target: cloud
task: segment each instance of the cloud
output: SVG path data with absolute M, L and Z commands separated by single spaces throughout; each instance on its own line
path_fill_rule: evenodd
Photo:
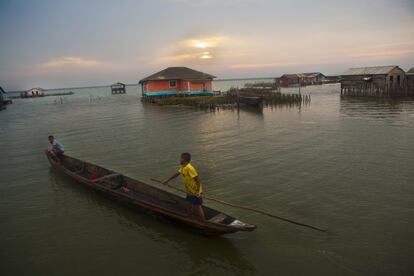
M 254 0 L 160 0 L 165 3 L 178 4 L 188 5 L 195 6 L 200 6 L 219 5 L 230 5 L 246 3 L 248 2 L 252 2 Z
M 293 66 L 302 65 L 305 63 L 299 62 L 275 62 L 271 63 L 249 63 L 233 64 L 228 67 L 233 68 L 268 68 L 282 66 L 286 67 Z
M 167 46 L 162 48 L 156 55 L 157 57 L 154 63 L 165 63 L 163 64 L 179 63 L 179 62 L 190 65 L 195 64 L 199 65 L 206 64 L 212 65 L 213 64 L 221 64 L 244 55 L 244 50 L 246 46 L 246 39 L 228 35 L 211 35 L 209 36 L 196 36 L 188 37 L 184 39 L 172 42 L 166 43 Z
M 65 56 L 67 57 L 61 57 L 49 59 L 47 62 L 40 64 L 41 69 L 42 68 L 56 68 L 75 67 L 100 67 L 105 65 L 106 64 L 102 62 L 97 60 L 85 58 L 69 56 Z
M 211 36 L 209 37 L 193 37 L 170 43 L 170 45 L 162 50 L 162 53 L 159 54 L 160 58 L 156 59 L 158 63 L 171 62 L 184 62 L 188 63 L 201 62 L 205 63 L 214 61 L 218 56 L 220 51 L 228 38 L 224 37 L 216 36 Z

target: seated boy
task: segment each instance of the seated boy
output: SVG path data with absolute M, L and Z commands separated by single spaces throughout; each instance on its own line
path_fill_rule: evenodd
M 48 138 L 49 141 L 52 146 L 52 149 L 48 150 L 46 150 L 47 153 L 51 155 L 53 159 L 54 159 L 58 162 L 60 162 L 63 160 L 64 150 L 64 146 L 56 139 L 55 139 L 53 135 L 48 136 Z

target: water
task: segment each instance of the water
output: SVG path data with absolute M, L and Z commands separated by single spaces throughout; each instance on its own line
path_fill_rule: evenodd
M 302 93 L 313 95 L 311 105 L 300 108 L 265 108 L 263 112 L 226 110 L 213 113 L 180 107 L 162 107 L 143 105 L 139 102 L 140 90 L 135 86 L 127 86 L 127 95 L 110 95 L 109 88 L 70 89 L 76 93 L 71 96 L 53 97 L 14 100 L 13 104 L 0 113 L 0 249 L 0 275 L 224 275 L 409 275 L 414 273 L 412 258 L 414 254 L 414 101 L 341 100 L 337 84 L 302 89 Z M 211 202 L 207 204 L 260 227 L 252 233 L 239 233 L 218 238 L 199 236 L 117 205 L 51 170 L 43 152 L 49 134 L 55 134 L 70 155 L 96 163 L 149 183 L 151 177 L 163 178 L 177 170 L 178 155 L 185 150 L 191 152 L 204 184 L 206 194 L 228 201 L 270 211 L 275 214 L 328 229 L 326 234 Z M 215 82 L 215 89 L 242 86 L 243 81 L 223 82 Z M 174 184 L 181 185 L 179 179 Z

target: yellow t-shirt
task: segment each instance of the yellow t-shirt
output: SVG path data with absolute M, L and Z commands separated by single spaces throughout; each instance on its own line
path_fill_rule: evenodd
M 201 182 L 198 186 L 194 178 L 198 176 L 198 174 L 195 168 L 189 163 L 185 166 L 179 169 L 179 173 L 183 176 L 183 180 L 187 193 L 191 195 L 199 196 L 202 192 L 202 187 Z

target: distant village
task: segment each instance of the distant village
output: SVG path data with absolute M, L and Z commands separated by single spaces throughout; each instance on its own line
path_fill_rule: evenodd
M 275 79 L 270 88 L 289 87 L 299 87 L 313 85 L 319 85 L 331 83 L 341 83 L 341 95 L 346 96 L 389 97 L 403 97 L 414 96 L 414 67 L 406 72 L 398 66 L 392 65 L 390 66 L 382 66 L 368 67 L 350 68 L 339 76 L 327 76 L 320 72 L 316 72 L 285 74 Z M 177 95 L 214 95 L 212 88 L 212 82 L 215 76 L 184 67 L 170 67 L 140 80 L 143 97 L 155 97 Z
M 274 79 L 274 81 L 263 85 L 271 90 L 289 87 L 298 87 L 336 83 L 341 83 L 340 96 L 361 97 L 410 97 L 414 96 L 414 67 L 406 72 L 398 66 L 392 65 L 390 66 L 383 66 L 350 68 L 338 76 L 328 76 L 320 72 L 313 72 L 285 74 Z M 218 95 L 217 91 L 213 91 L 212 81 L 216 78 L 216 76 L 185 67 L 169 67 L 139 81 L 141 88 L 141 93 L 143 98 L 153 98 L 180 95 L 190 95 L 194 96 L 207 95 Z M 44 89 L 40 88 L 34 88 L 21 92 L 19 96 L 7 97 L 7 93 L 0 86 L 0 110 L 5 108 L 6 105 L 12 103 L 11 98 L 26 98 L 67 95 L 73 94 L 73 92 L 46 94 Z M 126 94 L 125 84 L 119 82 L 110 86 L 113 94 Z
M 326 76 L 319 72 L 306 73 L 286 74 L 275 80 L 282 87 L 316 85 L 341 82 L 341 95 L 348 96 L 386 97 L 395 97 L 414 96 L 414 67 L 406 72 L 398 66 L 393 65 L 389 66 L 383 66 L 350 68 L 339 76 Z

